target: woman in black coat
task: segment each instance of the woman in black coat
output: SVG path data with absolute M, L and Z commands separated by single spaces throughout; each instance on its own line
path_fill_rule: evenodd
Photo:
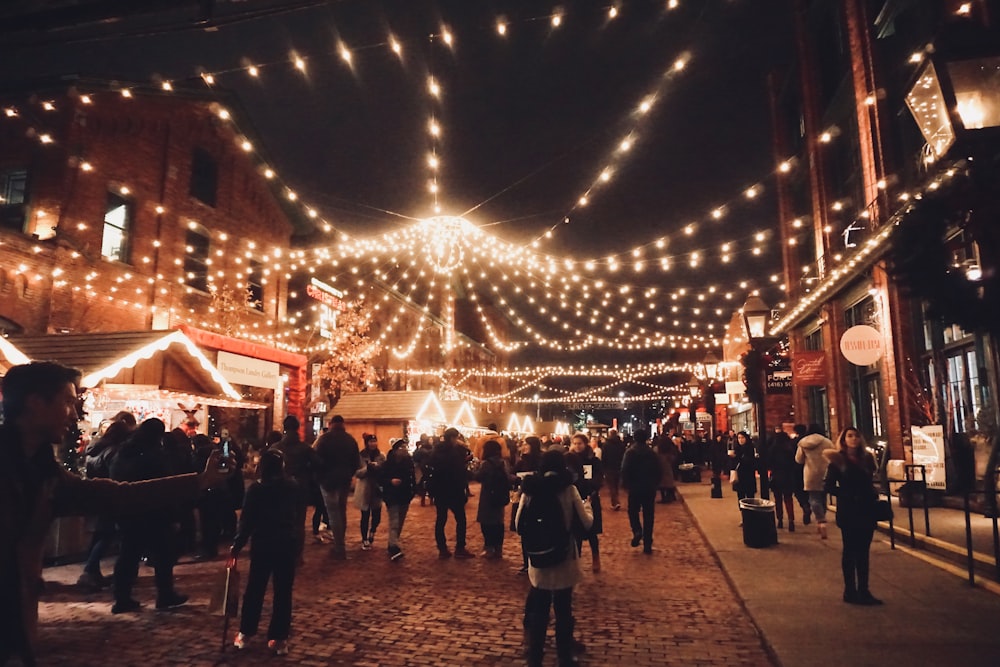
M 830 461 L 825 480 L 825 491 L 837 498 L 836 522 L 842 533 L 842 568 L 845 586 L 843 598 L 846 603 L 866 605 L 881 605 L 882 601 L 874 597 L 869 590 L 869 553 L 876 522 L 875 515 L 877 496 L 872 480 L 876 467 L 873 456 L 867 451 L 862 434 L 855 427 L 848 427 L 840 435 L 837 442 L 839 450 L 826 450 L 823 455 Z
M 737 495 L 738 500 L 755 497 L 757 489 L 756 478 L 757 462 L 754 444 L 748 433 L 741 431 L 736 436 L 731 456 L 733 457 L 733 470 L 738 478 L 733 483 L 733 488 Z
M 582 499 L 589 499 L 593 514 L 593 522 L 589 530 L 583 530 L 577 525 L 573 531 L 577 547 L 577 554 L 581 553 L 584 540 L 589 543 L 592 556 L 592 572 L 600 572 L 601 566 L 598 537 L 602 532 L 602 512 L 599 492 L 604 480 L 602 462 L 589 445 L 589 437 L 582 433 L 575 433 L 570 442 L 570 452 L 566 456 L 567 466 L 573 478 L 573 483 L 576 487 Z
M 777 432 L 774 437 L 768 452 L 768 467 L 770 471 L 770 486 L 776 505 L 777 528 L 784 528 L 784 511 L 787 510 L 789 532 L 795 532 L 794 513 L 794 492 L 801 483 L 801 474 L 795 461 L 796 445 L 785 432 Z

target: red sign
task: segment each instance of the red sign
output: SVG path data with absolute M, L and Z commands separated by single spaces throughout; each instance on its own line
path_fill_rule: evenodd
M 320 289 L 313 285 L 306 285 L 306 291 L 307 295 L 337 310 L 345 310 L 345 307 L 341 299 Z
M 792 380 L 795 385 L 808 386 L 825 386 L 827 382 L 826 362 L 825 351 L 803 351 L 794 353 L 792 362 L 793 374 Z

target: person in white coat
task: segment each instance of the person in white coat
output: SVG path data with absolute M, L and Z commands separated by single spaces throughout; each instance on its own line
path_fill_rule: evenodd
M 826 502 L 826 494 L 824 490 L 824 482 L 829 462 L 822 452 L 828 450 L 838 449 L 823 433 L 821 427 L 815 424 L 811 424 L 806 435 L 799 440 L 795 457 L 796 462 L 804 465 L 803 474 L 804 490 L 808 493 L 810 508 L 816 520 L 818 533 L 822 539 L 827 539 Z
M 524 624 L 527 646 L 527 662 L 529 667 L 542 666 L 545 637 L 549 621 L 549 608 L 554 607 L 558 665 L 563 666 L 577 664 L 574 654 L 572 599 L 573 588 L 581 578 L 577 549 L 573 539 L 567 539 L 565 560 L 548 567 L 537 567 L 529 561 L 528 576 L 531 585 L 525 604 Z M 585 529 L 589 529 L 593 519 L 592 509 L 580 496 L 572 481 L 562 450 L 554 449 L 543 453 L 539 472 L 526 478 L 522 484 L 522 496 L 518 506 L 517 525 L 532 502 L 558 502 L 561 506 L 566 527 L 570 529 L 576 520 Z

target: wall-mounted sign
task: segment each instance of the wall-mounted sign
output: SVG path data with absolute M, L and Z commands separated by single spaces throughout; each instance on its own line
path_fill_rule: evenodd
M 315 278 L 312 278 L 309 285 L 306 286 L 306 293 L 311 297 L 337 310 L 346 310 L 342 300 L 343 296 L 343 292 Z
M 792 383 L 793 375 L 791 370 L 776 370 L 768 369 L 766 381 L 767 394 L 792 394 Z
M 925 465 L 928 488 L 944 490 L 946 486 L 945 450 L 942 425 L 928 425 L 926 426 L 911 426 L 912 450 L 913 463 Z
M 850 328 L 842 335 L 840 342 L 840 348 L 843 355 L 849 362 L 859 366 L 868 366 L 874 364 L 882 357 L 884 350 L 884 338 L 878 330 L 870 326 L 864 325 L 858 325 Z
M 217 358 L 217 367 L 222 376 L 231 383 L 273 389 L 278 389 L 279 383 L 280 367 L 278 363 L 266 361 L 250 357 L 219 351 Z
M 795 384 L 802 386 L 825 386 L 827 382 L 825 351 L 802 351 L 794 353 L 792 362 L 793 378 Z

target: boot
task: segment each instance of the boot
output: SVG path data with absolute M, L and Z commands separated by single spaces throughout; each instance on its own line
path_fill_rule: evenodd
M 600 555 L 597 551 L 592 554 L 592 571 L 595 573 L 599 573 L 601 570 L 601 562 Z
M 777 520 L 777 528 L 779 529 L 783 529 L 784 525 L 783 518 L 779 517 Z
M 788 527 L 788 531 L 791 532 L 795 532 L 795 523 L 793 519 L 789 519 Z
M 542 617 L 537 617 L 533 615 L 526 615 L 524 632 L 525 638 L 525 655 L 528 667 L 541 667 L 543 660 L 545 640 L 548 624 L 548 616 Z
M 560 619 L 557 615 L 555 633 L 558 662 L 559 667 L 567 667 L 579 664 L 576 656 L 575 647 L 575 642 L 573 637 L 574 625 L 573 619 Z
M 821 539 L 827 539 L 827 525 L 825 521 L 823 522 L 818 522 L 817 527 L 818 533 Z
M 811 517 L 812 513 L 810 508 L 803 508 L 803 525 L 810 525 L 811 521 Z

